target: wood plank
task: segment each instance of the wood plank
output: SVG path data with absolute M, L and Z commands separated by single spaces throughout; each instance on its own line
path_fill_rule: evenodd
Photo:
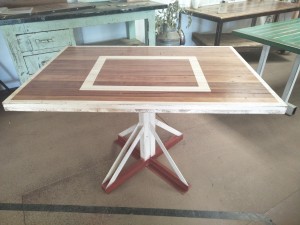
M 240 38 L 230 33 L 223 33 L 221 37 L 221 40 L 220 45 L 223 46 L 233 46 L 237 51 L 241 52 L 245 52 L 263 48 L 262 47 L 262 44 L 249 40 L 242 38 Z M 193 32 L 192 35 L 192 39 L 195 43 L 196 45 L 201 46 L 214 46 L 215 34 L 201 34 L 197 32 Z
M 3 104 L 7 110 L 36 110 L 47 111 L 51 110 L 58 111 L 123 111 L 130 112 L 142 110 L 149 110 L 159 112 L 197 112 L 202 113 L 206 112 L 213 113 L 285 113 L 286 105 L 281 100 L 239 55 L 232 47 L 122 47 L 69 47 L 54 60 L 48 65 L 29 82 L 20 89 Z M 136 57 L 147 56 L 153 57 L 160 56 L 168 56 L 184 57 L 191 56 L 196 57 L 211 88 L 211 92 L 191 92 L 168 91 L 164 92 L 158 91 L 143 91 L 125 90 L 119 91 L 79 90 L 99 56 L 132 56 Z M 170 85 L 176 85 L 192 83 L 187 73 L 186 64 L 176 64 L 167 60 L 155 65 L 143 59 L 136 64 L 135 60 L 130 61 L 131 66 L 139 65 L 138 70 L 132 69 L 120 75 L 120 68 L 127 70 L 123 60 L 115 60 L 113 64 L 109 64 L 109 69 L 103 82 L 114 82 L 114 78 L 122 78 L 118 82 L 127 82 L 134 86 L 140 84 L 157 87 L 165 82 L 169 82 Z M 165 62 L 168 69 L 168 76 L 154 75 L 148 74 L 147 66 L 154 67 L 163 67 Z M 137 78 L 143 71 L 141 65 L 145 67 L 144 81 Z M 112 80 L 109 76 L 110 73 L 114 74 Z M 132 77 L 126 81 L 126 76 Z
M 233 31 L 234 34 L 240 37 L 248 39 L 254 41 L 256 41 L 263 44 L 293 52 L 293 53 L 300 54 L 300 19 L 291 19 L 293 20 L 284 21 L 273 23 L 266 24 L 258 26 L 240 29 Z
M 143 46 L 146 44 L 136 39 L 132 39 L 122 38 L 121 39 L 117 39 L 100 42 L 97 42 L 85 44 L 86 45 L 93 46 L 91 45 L 95 45 L 112 46 Z
M 227 9 L 227 13 L 221 13 L 223 14 L 218 13 L 219 5 L 204 6 L 197 9 L 187 8 L 184 13 L 192 15 L 196 17 L 207 19 L 214 21 L 224 21 L 222 22 L 238 20 L 249 18 L 253 18 L 261 16 L 272 15 L 281 13 L 286 12 L 298 11 L 300 8 L 300 3 L 293 3 L 285 2 L 270 0 L 263 0 L 265 1 L 257 0 L 248 0 L 243 2 L 229 3 Z

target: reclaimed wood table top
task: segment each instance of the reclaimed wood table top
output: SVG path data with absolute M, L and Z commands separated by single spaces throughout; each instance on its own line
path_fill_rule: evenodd
M 240 37 L 261 43 L 267 45 L 280 48 L 281 49 L 293 52 L 293 53 L 300 54 L 300 19 L 294 19 L 273 23 L 269 23 L 262 25 L 235 30 L 234 29 L 233 33 Z
M 48 111 L 89 112 L 157 112 L 180 113 L 244 113 L 283 114 L 286 110 L 286 105 L 232 47 L 128 47 L 86 47 L 69 47 L 64 50 L 29 80 L 25 83 L 3 102 L 4 108 L 11 111 Z
M 300 10 L 300 3 L 295 3 L 283 2 L 272 0 L 263 0 L 265 1 L 257 0 L 248 0 L 243 2 L 229 3 L 227 7 L 227 13 L 218 13 L 219 4 L 215 5 L 207 6 L 202 6 L 197 9 L 190 8 L 186 9 L 186 13 L 201 18 L 207 19 L 213 21 L 231 21 L 268 15 L 272 15 L 287 12 L 297 11 Z

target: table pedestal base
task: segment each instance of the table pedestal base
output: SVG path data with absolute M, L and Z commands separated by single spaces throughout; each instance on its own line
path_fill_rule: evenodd
M 155 119 L 155 114 L 151 113 L 140 113 L 140 120 L 138 124 L 131 127 L 119 134 L 116 143 L 123 147 L 118 157 L 111 168 L 103 182 L 102 187 L 105 192 L 109 193 L 115 189 L 137 173 L 146 167 L 183 193 L 189 190 L 189 186 L 173 160 L 167 150 L 169 149 L 183 139 L 183 134 L 164 123 Z M 155 131 L 155 125 L 164 129 L 173 134 L 173 135 L 170 139 L 163 143 L 162 142 Z M 157 158 L 164 153 L 174 172 L 159 162 Z M 130 156 L 133 156 L 137 161 L 124 170 L 122 170 L 126 162 Z M 155 147 L 155 140 L 158 144 L 158 147 Z M 124 136 L 131 134 L 128 139 Z M 139 141 L 140 143 L 140 147 L 136 146 Z

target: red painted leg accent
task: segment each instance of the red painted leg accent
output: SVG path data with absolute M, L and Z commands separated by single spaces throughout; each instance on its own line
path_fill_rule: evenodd
M 102 185 L 102 189 L 107 193 L 109 193 L 125 182 L 127 180 L 140 171 L 144 168 L 146 167 L 149 162 L 149 160 L 147 161 L 142 160 L 138 160 L 136 163 L 132 164 L 129 168 L 125 169 L 121 172 L 117 178 L 114 183 L 112 183 L 108 188 L 107 185 L 109 182 L 109 180 L 103 184 Z
M 156 154 L 147 161 L 143 161 L 140 157 L 140 150 L 138 145 L 133 152 L 132 156 L 139 161 L 120 173 L 120 174 L 114 183 L 110 187 L 106 188 L 108 181 L 102 185 L 102 187 L 106 193 L 109 193 L 125 182 L 128 179 L 141 170 L 145 167 L 147 167 L 153 172 L 158 175 L 165 180 L 174 187 L 180 191 L 184 192 L 188 191 L 189 187 L 184 184 L 172 171 L 162 164 L 155 159 L 163 153 L 160 147 L 156 147 Z M 183 135 L 179 136 L 174 135 L 166 141 L 165 140 L 164 144 L 167 150 L 175 145 L 183 139 Z M 114 141 L 122 147 L 126 144 L 127 138 L 119 135 L 117 140 Z
M 153 172 L 158 175 L 174 187 L 178 190 L 182 192 L 187 192 L 189 188 L 189 186 L 187 186 L 178 178 L 176 174 L 175 174 L 168 168 L 153 158 L 151 158 L 150 160 L 149 158 L 149 163 L 147 167 Z
M 166 149 L 168 150 L 174 146 L 183 139 L 183 134 L 179 136 L 173 136 L 163 143 Z M 160 147 L 157 147 L 156 150 L 156 154 L 152 157 L 156 158 L 162 154 L 163 154 L 163 153 Z

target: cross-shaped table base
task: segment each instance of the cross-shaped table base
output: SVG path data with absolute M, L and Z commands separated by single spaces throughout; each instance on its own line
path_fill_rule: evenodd
M 150 170 L 164 179 L 178 190 L 184 192 L 188 191 L 189 186 L 185 179 L 168 152 L 169 149 L 183 139 L 183 134 L 175 129 L 160 121 L 155 119 L 155 113 L 139 113 L 139 123 L 120 133 L 116 142 L 123 148 L 101 185 L 105 192 L 109 193 L 122 184 L 131 177 L 146 167 L 150 169 Z M 155 131 L 155 125 L 173 134 L 173 136 L 163 143 Z M 159 162 L 157 158 L 164 153 L 174 172 Z M 122 170 L 126 162 L 131 155 L 138 161 L 129 166 L 127 169 Z M 140 147 L 136 146 L 140 141 Z M 124 136 L 130 135 L 128 139 Z M 157 148 L 155 142 L 159 143 Z

